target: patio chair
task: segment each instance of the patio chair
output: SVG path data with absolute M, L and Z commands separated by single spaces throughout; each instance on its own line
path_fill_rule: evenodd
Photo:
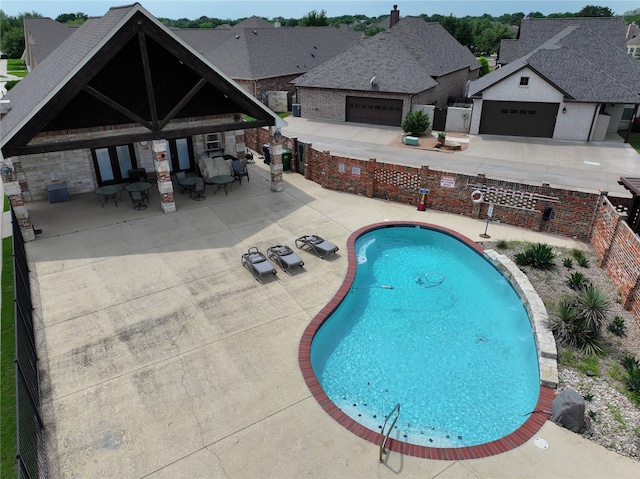
M 278 273 L 272 264 L 263 253 L 260 252 L 257 247 L 250 247 L 248 252 L 242 255 L 241 262 L 243 266 L 249 270 L 257 281 L 261 282 L 261 277 L 262 275 L 271 273 L 275 275 Z
M 146 170 L 143 168 L 136 168 L 134 169 L 129 169 L 128 172 L 129 181 L 132 182 L 146 182 L 147 180 Z
M 304 263 L 298 255 L 286 245 L 278 245 L 267 248 L 267 256 L 280 267 L 284 272 L 289 273 L 289 268 L 296 266 L 304 267 Z
M 131 198 L 134 206 L 132 207 L 136 210 L 140 210 L 148 208 L 146 207 L 148 206 L 144 204 L 144 198 L 141 192 L 137 191 L 133 191 L 129 192 Z
M 205 190 L 205 183 L 202 178 L 198 178 L 198 179 L 190 191 L 190 196 L 193 200 L 197 201 L 201 201 L 207 198 L 204 196 Z
M 300 249 L 306 248 L 314 252 L 322 259 L 326 258 L 331 253 L 336 253 L 339 249 L 337 246 L 317 235 L 305 235 L 295 240 L 296 247 Z
M 233 175 L 239 182 L 241 185 L 242 177 L 246 177 L 248 182 L 250 181 L 249 178 L 249 174 L 247 169 L 242 167 L 239 160 L 237 158 L 233 158 L 232 161 L 233 172 L 234 174 Z

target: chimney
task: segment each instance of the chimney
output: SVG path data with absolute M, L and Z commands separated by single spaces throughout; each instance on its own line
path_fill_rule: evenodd
M 390 28 L 394 26 L 399 20 L 399 12 L 397 9 L 397 5 L 393 5 L 393 9 L 390 13 Z

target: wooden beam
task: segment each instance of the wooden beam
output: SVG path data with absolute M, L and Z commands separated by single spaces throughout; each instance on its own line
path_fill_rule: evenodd
M 147 99 L 150 109 L 152 126 L 152 130 L 157 131 L 161 129 L 159 125 L 157 108 L 152 78 L 151 77 L 151 71 L 145 34 L 142 28 L 138 32 L 138 40 L 139 42 L 144 74 L 147 93 Z
M 162 130 L 186 105 L 208 82 L 202 77 L 191 90 L 178 102 L 161 122 L 160 122 L 158 130 Z
M 88 85 L 85 85 L 84 90 L 99 100 L 128 117 L 133 121 L 142 125 L 148 128 L 148 129 L 152 129 L 152 124 L 128 109 L 122 105 L 96 90 L 92 87 Z

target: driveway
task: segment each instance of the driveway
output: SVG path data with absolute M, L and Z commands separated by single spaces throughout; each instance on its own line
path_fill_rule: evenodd
M 331 152 L 335 155 L 364 159 L 375 158 L 379 161 L 417 167 L 427 165 L 434 169 L 469 175 L 485 174 L 489 178 L 494 178 L 537 185 L 548 183 L 553 187 L 572 189 L 589 192 L 607 191 L 614 196 L 628 197 L 630 193 L 617 183 L 621 176 L 630 177 L 640 177 L 640 155 L 616 133 L 608 134 L 605 142 L 574 142 L 535 138 L 508 137 L 491 135 L 467 136 L 468 149 L 457 152 L 444 152 L 409 146 L 396 146 L 401 133 L 401 128 L 334 122 L 320 122 L 298 117 L 287 117 L 288 126 L 282 130 L 283 134 L 311 144 L 318 150 Z
M 638 464 L 547 421 L 538 434 L 551 447 L 541 450 L 532 441 L 499 456 L 467 461 L 433 461 L 391 453 L 384 464 L 377 463 L 378 447 L 351 434 L 325 413 L 308 390 L 298 366 L 298 345 L 305 327 L 340 287 L 347 268 L 345 241 L 352 232 L 365 225 L 390 219 L 428 222 L 448 227 L 477 240 L 486 227 L 482 221 L 327 190 L 295 173 L 285 172 L 285 191 L 270 192 L 270 173 L 263 163 L 249 164 L 251 181 L 234 186 L 228 196 L 208 193 L 200 203 L 178 194 L 176 214 L 162 214 L 157 191 L 152 193 L 150 208 L 136 212 L 127 201 L 101 208 L 93 194 L 79 195 L 64 203 L 30 202 L 30 219 L 43 233 L 26 245 L 33 285 L 38 348 L 43 379 L 44 412 L 51 478 L 97 479 L 126 478 L 372 478 L 455 478 L 530 478 L 637 477 Z M 303 234 L 318 234 L 342 247 L 340 253 L 325 261 L 300 250 L 306 268 L 289 276 L 282 272 L 260 285 L 240 264 L 240 256 L 250 247 L 289 244 Z M 495 223 L 488 231 L 493 238 L 527 240 L 580 248 L 585 245 L 566 239 Z

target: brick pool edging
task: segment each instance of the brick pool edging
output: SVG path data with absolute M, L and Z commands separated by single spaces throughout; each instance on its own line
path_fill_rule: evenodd
M 386 445 L 388 450 L 411 456 L 437 460 L 460 460 L 481 458 L 499 454 L 515 448 L 525 443 L 537 433 L 547 419 L 555 393 L 554 388 L 557 383 L 557 368 L 555 372 L 555 386 L 550 360 L 555 366 L 555 359 L 550 357 L 555 349 L 555 340 L 552 349 L 548 344 L 548 329 L 545 325 L 546 310 L 524 274 L 507 258 L 491 250 L 485 251 L 482 247 L 468 238 L 450 229 L 424 223 L 414 222 L 391 221 L 366 226 L 352 233 L 347 241 L 348 269 L 342 284 L 334 296 L 311 321 L 305 330 L 300 341 L 298 358 L 303 377 L 310 391 L 324 411 L 345 428 L 361 438 L 379 446 L 381 438 L 380 433 L 369 429 L 353 420 L 338 408 L 324 392 L 311 367 L 310 352 L 313 337 L 324 322 L 340 304 L 349 291 L 355 277 L 357 263 L 356 259 L 355 240 L 364 233 L 373 229 L 407 225 L 435 230 L 454 236 L 485 257 L 510 280 L 512 284 L 526 305 L 535 335 L 537 344 L 541 378 L 540 392 L 537 404 L 527 420 L 516 430 L 503 438 L 480 445 L 457 448 L 437 448 L 415 445 L 389 438 Z M 549 374 L 542 367 L 542 358 L 549 367 Z

